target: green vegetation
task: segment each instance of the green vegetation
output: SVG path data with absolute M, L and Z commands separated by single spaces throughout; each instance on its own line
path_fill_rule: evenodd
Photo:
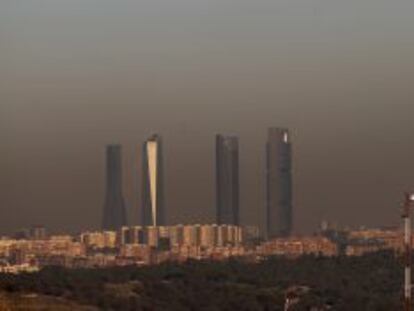
M 118 267 L 103 269 L 68 269 L 57 267 L 49 267 L 35 274 L 7 275 L 0 275 L 0 291 L 10 294 L 36 293 L 68 300 L 84 305 L 92 305 L 104 310 L 247 310 L 283 310 L 285 295 L 294 287 L 300 286 L 305 289 L 298 296 L 298 302 L 290 310 L 327 310 L 394 310 L 400 309 L 402 276 L 401 261 L 390 252 L 381 252 L 360 257 L 340 257 L 332 258 L 305 256 L 294 260 L 281 257 L 273 257 L 256 264 L 237 259 L 220 262 L 206 261 L 189 261 L 185 264 L 169 263 L 147 267 Z
M 71 301 L 58 297 L 53 297 L 34 294 L 12 293 L 0 292 L 0 311 L 67 311 L 71 311 L 75 310 L 80 311 L 98 311 L 99 309 L 95 307 L 81 305 Z

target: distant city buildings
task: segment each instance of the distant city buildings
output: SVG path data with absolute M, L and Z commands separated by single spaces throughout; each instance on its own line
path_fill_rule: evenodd
M 267 227 L 266 238 L 285 237 L 290 236 L 292 229 L 292 173 L 291 144 L 288 130 L 283 128 L 269 128 L 266 146 L 266 213 L 265 217 Z M 215 141 L 216 161 L 216 224 L 221 225 L 240 225 L 239 180 L 239 144 L 238 137 L 233 135 L 224 135 L 218 134 Z M 166 217 L 164 191 L 164 176 L 162 139 L 160 135 L 154 134 L 143 143 L 142 150 L 142 169 L 140 173 L 142 178 L 141 207 L 141 226 L 158 227 L 166 225 Z M 126 209 L 122 191 L 121 145 L 107 145 L 106 178 L 107 183 L 102 226 L 102 230 L 117 230 L 127 223 L 126 214 Z
M 235 136 L 229 136 L 217 135 L 216 138 L 216 215 L 218 224 L 224 224 L 239 225 L 239 149 L 238 138 Z
M 184 261 L 191 258 L 196 259 L 225 258 L 246 253 L 243 242 L 258 238 L 250 235 L 251 231 L 246 231 L 241 227 L 229 225 L 195 225 L 155 226 L 122 226 L 118 230 L 90 231 L 83 232 L 78 235 L 53 235 L 39 239 L 28 239 L 0 238 L 0 272 L 15 273 L 36 271 L 44 266 L 55 265 L 73 268 L 80 267 L 89 268 L 136 264 L 153 264 L 168 260 Z
M 131 244 L 145 244 L 156 248 L 160 246 L 163 240 L 169 247 L 180 246 L 196 246 L 209 248 L 209 247 L 241 245 L 245 241 L 258 237 L 255 235 L 250 237 L 251 231 L 245 231 L 244 227 L 229 225 L 206 224 L 202 225 L 198 224 L 192 225 L 180 225 L 169 226 L 139 226 L 123 227 L 119 229 L 117 233 L 119 242 L 118 245 Z M 259 233 L 256 230 L 254 234 Z M 138 238 L 130 238 L 134 236 Z
M 316 235 L 299 237 L 292 236 L 264 241 L 260 241 L 257 228 L 228 225 L 208 224 L 180 225 L 170 226 L 124 226 L 115 231 L 89 231 L 83 232 L 78 235 L 54 235 L 48 236 L 43 239 L 20 239 L 0 237 L 0 272 L 10 273 L 33 272 L 50 265 L 56 265 L 71 268 L 91 268 L 130 265 L 147 265 L 156 264 L 166 261 L 176 261 L 180 262 L 192 259 L 222 260 L 231 257 L 242 257 L 246 260 L 255 262 L 263 260 L 269 256 L 282 256 L 293 258 L 308 254 L 327 257 L 336 256 L 358 256 L 368 253 L 384 250 L 391 250 L 398 254 L 404 251 L 402 230 L 398 228 L 392 229 L 379 229 L 345 230 L 340 232 L 324 231 Z M 335 238 L 340 235 L 345 238 L 339 240 Z M 410 237 L 414 242 L 414 234 Z
M 40 225 L 35 225 L 30 228 L 30 238 L 36 240 L 42 240 L 46 239 L 47 235 L 47 232 L 45 227 Z
M 290 235 L 292 230 L 292 155 L 290 138 L 288 129 L 272 127 L 268 131 L 268 136 L 266 146 L 266 213 L 265 217 L 267 226 L 266 237 L 270 239 L 278 237 L 286 237 Z M 216 141 L 215 145 L 216 153 L 216 224 L 221 225 L 240 225 L 239 188 L 239 144 L 237 136 L 216 135 Z M 163 151 L 161 135 L 155 134 L 144 142 L 142 149 L 142 187 L 141 222 L 142 226 L 152 226 L 156 227 L 166 225 L 164 185 Z M 121 145 L 108 145 L 107 150 L 107 186 L 102 229 L 107 230 L 116 230 L 126 224 L 126 210 L 122 190 Z
M 288 130 L 283 128 L 270 128 L 268 131 L 268 137 L 266 147 L 266 209 L 267 231 L 267 238 L 284 237 L 291 235 L 292 225 L 292 163 L 291 144 Z
M 106 151 L 106 194 L 104 206 L 102 228 L 105 230 L 115 230 L 120 227 L 126 225 L 126 210 L 123 196 L 122 181 L 122 170 L 121 145 L 108 145 Z
M 98 231 L 88 232 L 88 231 L 80 234 L 79 238 L 80 242 L 88 248 L 95 248 L 100 249 L 111 248 L 115 248 L 117 244 L 117 232 L 115 231 Z
M 326 237 L 316 236 L 307 237 L 297 238 L 293 237 L 285 238 L 280 238 L 267 241 L 261 244 L 258 248 L 258 253 L 264 255 L 278 255 L 292 257 L 297 257 L 303 255 L 309 254 L 322 255 L 329 257 L 338 255 L 338 249 L 337 245 Z
M 165 225 L 164 197 L 163 184 L 163 164 L 162 141 L 160 135 L 154 135 L 146 141 L 143 146 L 142 161 L 143 186 L 142 193 L 142 215 L 143 225 L 148 226 L 156 226 Z
M 290 135 L 287 128 L 269 128 L 266 146 L 266 208 L 267 240 L 262 240 L 257 226 L 240 226 L 239 214 L 239 145 L 237 136 L 216 135 L 216 224 L 190 224 L 166 225 L 164 199 L 162 139 L 158 134 L 154 135 L 144 142 L 142 150 L 142 226 L 127 226 L 126 211 L 122 186 L 122 150 L 120 145 L 108 145 L 106 149 L 106 192 L 101 231 L 86 231 L 76 235 L 48 235 L 45 227 L 37 225 L 27 229 L 21 229 L 12 238 L 0 237 L 0 273 L 34 272 L 45 266 L 54 265 L 76 268 L 88 268 L 131 265 L 156 264 L 165 261 L 184 261 L 190 259 L 208 259 L 219 260 L 235 256 L 243 257 L 256 262 L 273 255 L 295 257 L 310 254 L 318 256 L 357 256 L 382 250 L 404 251 L 403 234 L 398 228 L 379 229 L 341 230 L 324 221 L 317 235 L 300 237 L 292 236 L 292 155 Z M 414 235 L 410 237 L 414 245 Z

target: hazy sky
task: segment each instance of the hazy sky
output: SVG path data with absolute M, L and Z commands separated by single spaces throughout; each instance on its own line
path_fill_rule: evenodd
M 296 232 L 311 232 L 322 218 L 350 225 L 386 225 L 398 223 L 402 192 L 414 187 L 414 1 L 409 0 L 135 0 L 0 0 L 0 234 L 35 223 L 45 224 L 53 230 L 74 230 L 100 227 L 104 193 L 104 148 L 107 143 L 119 142 L 125 145 L 125 193 L 129 198 L 131 223 L 137 223 L 140 192 L 140 150 L 143 140 L 153 132 L 159 132 L 164 138 L 165 150 L 167 217 L 171 223 L 213 221 L 214 209 L 214 137 L 215 133 L 234 133 L 240 136 L 241 218 L 245 224 L 262 224 L 264 219 L 264 147 L 267 126 L 286 126 L 292 130 L 294 149 L 294 225 Z

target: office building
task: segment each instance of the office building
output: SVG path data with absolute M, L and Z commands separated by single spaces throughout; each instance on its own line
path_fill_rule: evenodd
M 143 170 L 142 216 L 143 224 L 145 226 L 158 226 L 165 225 L 164 197 L 163 188 L 163 170 L 162 147 L 161 137 L 157 135 L 154 135 L 144 143 L 143 148 L 142 166 Z
M 158 247 L 159 239 L 160 238 L 159 233 L 159 228 L 154 226 L 149 226 L 147 227 L 146 227 L 147 245 L 151 246 L 152 247 Z
M 214 247 L 217 243 L 217 225 L 202 225 L 200 229 L 200 246 L 207 247 Z
M 239 225 L 239 167 L 238 144 L 238 138 L 235 136 L 229 136 L 217 135 L 216 138 L 216 208 L 217 224 L 224 224 Z
M 130 240 L 132 244 L 144 244 L 145 240 L 145 228 L 144 228 L 141 226 L 132 226 L 134 227 L 130 227 L 129 231 L 130 235 Z
M 199 246 L 200 242 L 200 236 L 201 226 L 197 224 L 198 225 L 185 225 L 183 228 L 183 244 L 189 246 Z
M 103 217 L 102 228 L 105 230 L 116 230 L 125 225 L 126 225 L 126 213 L 125 204 L 122 191 L 122 170 L 121 145 L 108 145 L 106 151 L 106 195 L 103 213 Z
M 184 234 L 184 226 L 182 225 L 177 225 L 169 227 L 169 235 L 171 246 L 180 246 L 183 244 Z
M 267 238 L 285 237 L 290 235 L 292 228 L 292 158 L 291 144 L 288 130 L 283 128 L 270 128 L 268 132 L 268 138 L 266 146 L 266 204 Z
M 122 226 L 124 227 L 119 228 L 117 232 L 117 241 L 119 246 L 121 245 L 130 244 L 132 243 L 130 233 L 130 228 L 126 226 Z
M 45 227 L 44 226 L 36 225 L 34 226 L 32 226 L 30 230 L 30 235 L 31 239 L 38 240 L 45 240 L 47 237 L 47 232 Z

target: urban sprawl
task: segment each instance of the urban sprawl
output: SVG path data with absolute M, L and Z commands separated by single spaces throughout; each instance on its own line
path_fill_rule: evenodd
M 345 230 L 323 223 L 319 231 L 312 236 L 298 237 L 292 235 L 292 173 L 291 144 L 289 132 L 286 128 L 269 128 L 265 147 L 266 161 L 266 230 L 262 234 L 256 226 L 242 226 L 239 220 L 239 146 L 238 137 L 233 135 L 216 135 L 216 220 L 214 224 L 186 224 L 170 225 L 166 222 L 165 211 L 162 141 L 160 135 L 154 135 L 144 142 L 142 149 L 142 167 L 139 173 L 142 177 L 141 225 L 128 227 L 122 182 L 122 149 L 120 145 L 109 145 L 106 149 L 106 192 L 103 210 L 102 229 L 98 231 L 87 231 L 74 235 L 49 235 L 43 226 L 36 226 L 19 232 L 11 237 L 0 237 L 0 272 L 12 273 L 33 272 L 51 264 L 71 268 L 94 268 L 115 266 L 156 264 L 166 261 L 185 261 L 190 259 L 199 260 L 203 259 L 220 260 L 232 257 L 241 257 L 254 263 L 268 256 L 277 255 L 295 257 L 307 254 L 318 256 L 334 256 L 343 255 L 354 256 L 385 249 L 391 249 L 398 252 L 404 248 L 402 234 L 399 229 Z

